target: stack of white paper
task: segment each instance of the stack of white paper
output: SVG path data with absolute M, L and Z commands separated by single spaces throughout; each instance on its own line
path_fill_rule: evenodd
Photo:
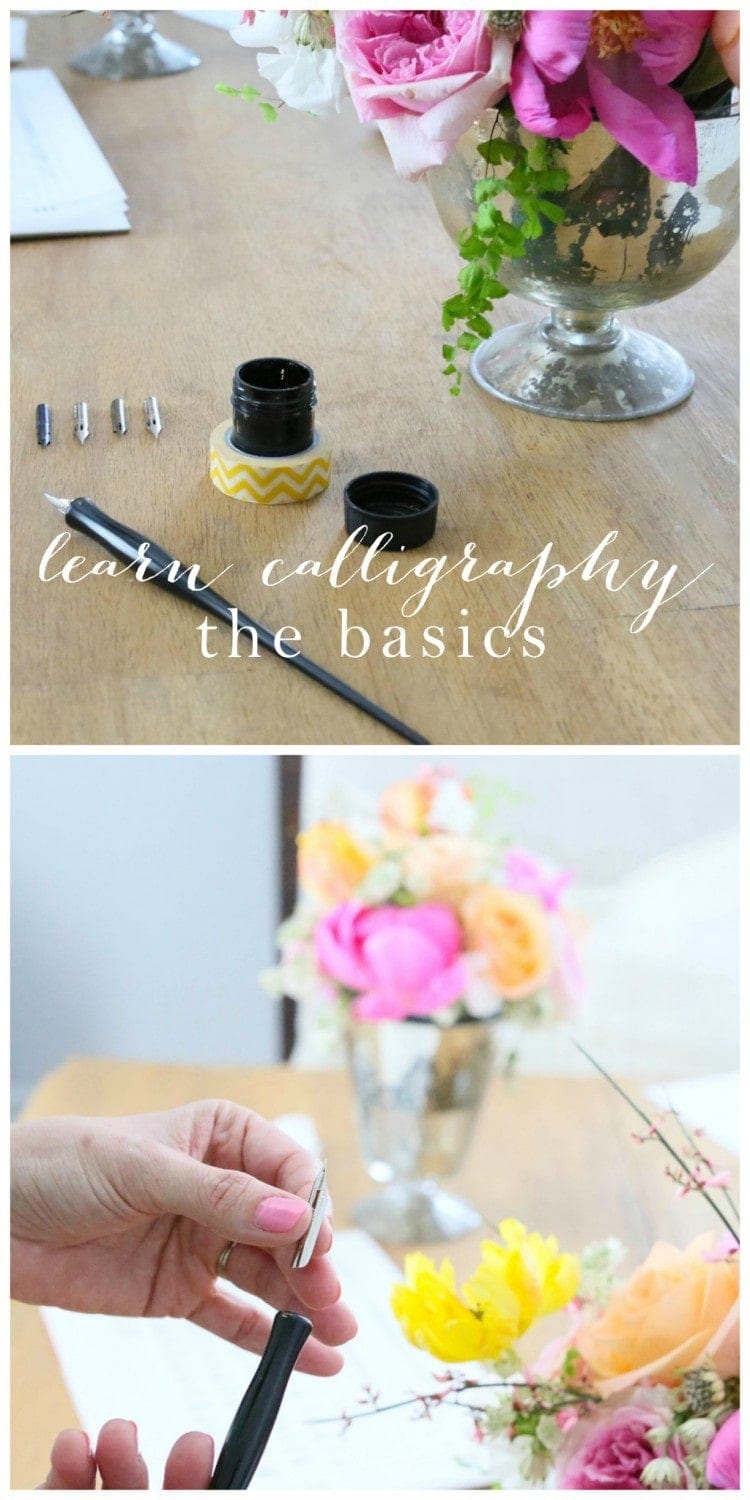
M 392 1260 L 360 1230 L 345 1230 L 336 1236 L 334 1257 L 345 1299 L 358 1317 L 360 1334 L 345 1348 L 346 1366 L 337 1377 L 322 1379 L 294 1373 L 278 1421 L 252 1486 L 257 1489 L 435 1489 L 471 1487 L 485 1483 L 490 1455 L 472 1441 L 472 1421 L 468 1412 L 445 1406 L 432 1420 L 418 1419 L 415 1406 L 361 1418 L 344 1432 L 341 1422 L 315 1426 L 319 1419 L 362 1410 L 363 1388 L 368 1385 L 380 1393 L 382 1405 L 437 1388 L 434 1377 L 440 1363 L 407 1345 L 389 1307 L 390 1289 L 399 1274 Z M 164 1461 L 174 1438 L 188 1430 L 206 1430 L 221 1444 L 258 1359 L 184 1322 L 169 1320 L 113 1318 L 44 1308 L 44 1318 L 81 1424 L 90 1435 L 116 1415 L 138 1423 L 141 1450 L 151 1467 L 151 1485 L 160 1487 Z
M 46 69 L 22 69 L 11 73 L 11 237 L 46 236 L 113 232 L 128 230 L 127 195 L 53 71 Z

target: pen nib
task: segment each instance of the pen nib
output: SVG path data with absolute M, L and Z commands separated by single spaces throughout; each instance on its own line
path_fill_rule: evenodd
M 71 501 L 68 499 L 54 496 L 47 492 L 44 492 L 44 497 L 57 509 L 64 514 L 67 514 Z
M 82 445 L 89 436 L 90 429 L 89 428 L 88 407 L 86 402 L 77 402 L 74 406 L 74 434 Z
M 146 424 L 148 429 L 156 439 L 162 431 L 162 426 L 157 399 L 152 396 L 144 399 L 144 409 L 146 417 Z

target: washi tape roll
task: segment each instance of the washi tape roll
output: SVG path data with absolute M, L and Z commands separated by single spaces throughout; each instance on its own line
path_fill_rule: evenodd
M 317 428 L 312 446 L 302 453 L 277 457 L 258 456 L 243 452 L 232 443 L 232 428 L 223 423 L 211 433 L 210 476 L 214 485 L 225 495 L 262 505 L 280 504 L 308 500 L 323 492 L 329 484 L 331 475 L 332 444 L 323 430 Z

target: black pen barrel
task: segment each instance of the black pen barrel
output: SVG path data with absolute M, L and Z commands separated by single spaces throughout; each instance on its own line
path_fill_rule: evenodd
M 300 1352 L 312 1330 L 312 1323 L 307 1319 L 292 1312 L 279 1312 L 275 1317 L 270 1336 L 260 1363 L 233 1420 L 218 1459 L 208 1487 L 217 1490 L 234 1490 L 247 1488 L 259 1464 L 275 1423 L 289 1380 Z
M 126 564 L 142 564 L 141 576 L 232 626 L 235 617 L 238 626 L 254 632 L 263 647 L 272 651 L 283 661 L 363 712 L 407 742 L 416 745 L 428 745 L 430 741 L 338 677 L 303 654 L 289 655 L 277 650 L 273 632 L 233 606 L 161 546 L 103 512 L 85 496 L 71 501 L 66 518 L 71 527 L 97 540 L 113 555 Z

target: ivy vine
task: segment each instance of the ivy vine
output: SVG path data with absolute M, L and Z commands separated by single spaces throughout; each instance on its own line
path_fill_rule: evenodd
M 442 325 L 447 334 L 459 327 L 458 335 L 441 347 L 445 363 L 443 374 L 451 380 L 450 393 L 456 397 L 460 392 L 463 373 L 458 364 L 459 351 L 473 352 L 494 331 L 487 317 L 495 302 L 509 293 L 499 276 L 504 260 L 522 258 L 527 241 L 541 237 L 544 218 L 556 224 L 564 222 L 565 209 L 545 194 L 565 192 L 570 178 L 565 168 L 555 164 L 558 152 L 565 149 L 560 142 L 538 137 L 530 146 L 496 135 L 504 114 L 498 109 L 490 136 L 477 149 L 485 164 L 485 175 L 473 185 L 475 209 L 470 225 L 460 234 L 457 248 L 465 263 L 458 275 L 460 291 L 443 302 Z M 506 192 L 514 200 L 508 217 L 497 200 Z M 494 169 L 502 163 L 510 168 L 506 175 L 499 177 Z

